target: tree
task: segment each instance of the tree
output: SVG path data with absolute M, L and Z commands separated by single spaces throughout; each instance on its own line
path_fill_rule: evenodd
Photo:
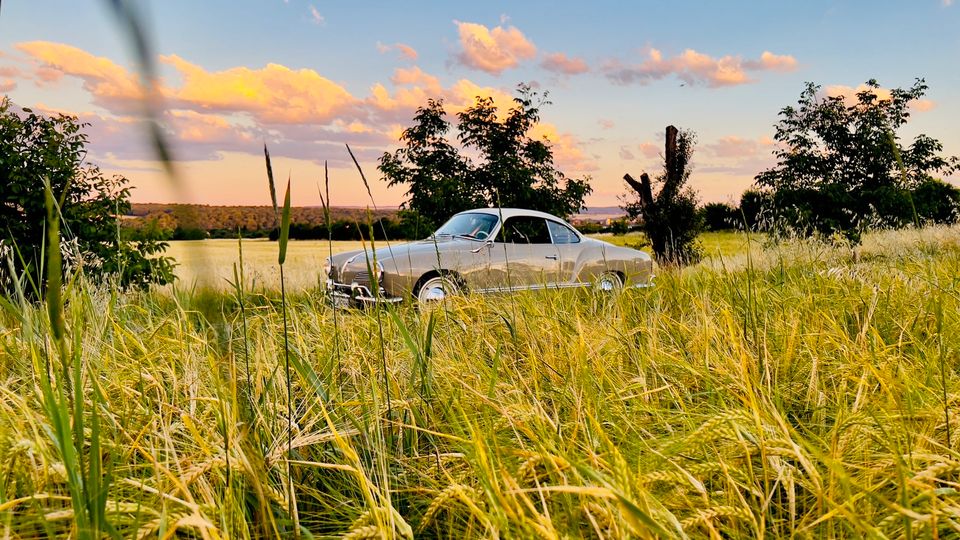
M 772 208 L 770 213 L 778 230 L 788 226 L 803 233 L 831 235 L 839 233 L 856 242 L 869 225 L 896 226 L 918 222 L 918 216 L 911 192 L 933 180 L 933 173 L 947 175 L 958 169 L 957 157 L 943 158 L 941 142 L 923 134 L 917 135 L 908 146 L 902 144 L 898 131 L 910 118 L 909 104 L 921 99 L 928 87 L 920 78 L 909 89 L 892 89 L 887 97 L 875 79 L 868 81 L 864 89 L 853 98 L 842 96 L 821 96 L 819 86 L 808 82 L 796 106 L 788 106 L 781 110 L 775 137 L 779 144 L 774 154 L 779 163 L 756 176 L 756 185 L 770 193 Z
M 26 276 L 33 286 L 26 290 L 39 294 L 45 281 L 39 271 L 42 267 L 46 210 L 44 184 L 48 182 L 57 201 L 63 239 L 64 261 L 75 267 L 82 267 L 86 274 L 97 279 L 116 276 L 123 287 L 141 287 L 151 283 L 165 283 L 173 279 L 171 259 L 159 256 L 166 247 L 165 243 L 148 238 L 136 242 L 122 241 L 117 218 L 130 210 L 128 179 L 121 176 L 106 176 L 95 166 L 85 163 L 87 138 L 77 118 L 61 114 L 47 117 L 25 108 L 19 113 L 5 97 L 0 103 L 0 218 L 3 222 L 0 239 L 12 261 L 17 276 Z
M 401 134 L 402 149 L 382 155 L 378 168 L 390 186 L 406 185 L 408 198 L 403 206 L 419 213 L 425 222 L 439 224 L 454 213 L 476 207 L 496 206 L 528 208 L 566 217 L 580 210 L 585 196 L 590 193 L 589 178 L 570 179 L 555 166 L 550 141 L 532 138 L 531 132 L 540 119 L 540 109 L 549 102 L 524 84 L 520 86 L 512 107 L 504 114 L 490 97 L 478 97 L 473 105 L 457 115 L 457 138 L 462 149 L 477 156 L 473 160 L 461 154 L 461 149 L 447 139 L 451 127 L 442 100 L 429 100 L 426 106 L 417 109 L 413 125 Z
M 646 233 L 656 257 L 659 261 L 675 264 L 692 264 L 699 260 L 701 252 L 696 239 L 703 228 L 702 216 L 698 213 L 696 192 L 686 184 L 691 172 L 690 161 L 692 157 L 695 143 L 695 133 L 686 130 L 680 131 L 673 126 L 667 126 L 663 170 L 652 183 L 648 173 L 643 173 L 639 182 L 627 173 L 623 178 L 635 192 L 635 199 L 622 207 L 631 218 L 642 217 L 642 230 Z M 661 188 L 654 198 L 653 189 L 654 183 Z
M 707 204 L 700 208 L 699 212 L 701 213 L 705 229 L 709 231 L 716 231 L 736 229 L 742 221 L 739 210 L 730 204 L 726 203 L 713 202 Z

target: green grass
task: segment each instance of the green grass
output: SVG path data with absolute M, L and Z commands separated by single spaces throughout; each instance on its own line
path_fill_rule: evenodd
M 870 235 L 857 252 L 815 243 L 755 243 L 745 252 L 734 235 L 704 239 L 720 252 L 691 271 L 660 273 L 656 287 L 605 297 L 581 290 L 454 299 L 432 310 L 407 307 L 379 317 L 373 310 L 338 314 L 337 330 L 319 292 L 308 287 L 287 295 L 291 387 L 285 383 L 282 311 L 279 294 L 263 289 L 245 296 L 245 335 L 235 292 L 165 290 L 119 295 L 70 279 L 63 298 L 66 337 L 80 362 L 76 388 L 88 424 L 97 414 L 97 446 L 88 429 L 80 447 L 81 463 L 112 463 L 103 517 L 123 537 L 288 537 L 295 521 L 286 489 L 289 463 L 300 533 L 322 538 L 605 538 L 798 536 L 802 538 L 951 537 L 960 533 L 957 361 L 960 344 L 960 229 L 939 228 Z M 0 535 L 24 538 L 78 536 L 68 474 L 43 407 L 43 355 L 55 353 L 44 307 L 6 302 L 0 322 Z M 392 414 L 386 413 L 385 362 Z M 288 404 L 294 414 L 288 448 Z

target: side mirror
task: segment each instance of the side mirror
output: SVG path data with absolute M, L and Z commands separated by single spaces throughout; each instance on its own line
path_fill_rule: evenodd
M 485 248 L 490 248 L 493 244 L 493 240 L 488 239 L 480 246 L 470 252 L 474 253 L 478 253 L 484 249 Z

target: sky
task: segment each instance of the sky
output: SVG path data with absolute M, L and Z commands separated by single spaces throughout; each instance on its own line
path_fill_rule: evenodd
M 262 151 L 268 144 L 277 176 L 291 178 L 293 205 L 318 205 L 324 162 L 329 162 L 332 205 L 365 206 L 371 202 L 343 144 L 349 143 L 369 179 L 376 204 L 384 208 L 404 202 L 404 188 L 388 188 L 376 171 L 377 157 L 399 147 L 398 136 L 428 98 L 443 98 L 450 114 L 466 108 L 480 94 L 508 107 L 519 83 L 529 84 L 550 97 L 534 135 L 550 141 L 558 167 L 569 176 L 592 178 L 587 206 L 616 206 L 629 191 L 621 177 L 659 170 L 665 126 L 672 124 L 697 133 L 691 182 L 703 202 L 736 201 L 757 173 L 774 164 L 774 126 L 780 109 L 796 102 L 807 81 L 821 85 L 821 95 L 850 95 L 868 79 L 877 79 L 884 89 L 910 86 L 918 77 L 927 80 L 928 94 L 913 105 L 911 122 L 899 133 L 906 138 L 922 132 L 941 140 L 947 155 L 960 155 L 960 6 L 953 0 L 804 1 L 796 2 L 686 0 L 621 2 L 616 0 L 499 2 L 266 0 L 138 1 L 159 71 L 156 94 L 162 97 L 161 122 L 173 149 L 178 181 L 173 183 L 157 162 L 142 122 L 142 87 L 126 37 L 105 0 L 4 0 L 0 6 L 0 92 L 18 106 L 75 115 L 90 124 L 88 161 L 131 180 L 133 201 L 255 205 L 270 204 Z

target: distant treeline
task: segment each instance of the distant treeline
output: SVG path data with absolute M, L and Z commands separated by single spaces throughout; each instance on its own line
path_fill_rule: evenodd
M 277 231 L 273 206 L 222 206 L 150 203 L 132 205 L 131 212 L 122 219 L 122 235 L 129 239 L 192 240 L 208 238 L 236 238 L 238 234 L 246 238 L 276 238 Z M 426 222 L 413 212 L 390 209 L 376 212 L 358 208 L 331 207 L 330 212 L 331 221 L 329 231 L 334 240 L 356 240 L 369 238 L 371 226 L 376 239 L 382 239 L 385 231 L 389 239 L 414 239 L 426 237 L 432 232 L 434 225 Z M 295 239 L 328 239 L 328 229 L 322 207 L 293 207 L 291 213 L 290 238 Z
M 769 228 L 770 213 L 778 204 L 785 207 L 819 208 L 823 219 L 833 219 L 839 223 L 843 218 L 840 214 L 855 207 L 858 215 L 869 221 L 873 228 L 900 227 L 910 224 L 956 224 L 960 215 L 960 188 L 938 179 L 928 178 L 911 189 L 902 189 L 891 186 L 881 186 L 870 191 L 862 197 L 862 207 L 858 208 L 848 193 L 811 190 L 797 190 L 775 201 L 771 192 L 751 188 L 744 192 L 738 205 L 723 203 L 709 203 L 698 209 L 707 230 L 745 229 L 764 230 Z M 805 223 L 799 222 L 793 225 L 800 228 Z M 803 220 L 802 214 L 798 219 Z

